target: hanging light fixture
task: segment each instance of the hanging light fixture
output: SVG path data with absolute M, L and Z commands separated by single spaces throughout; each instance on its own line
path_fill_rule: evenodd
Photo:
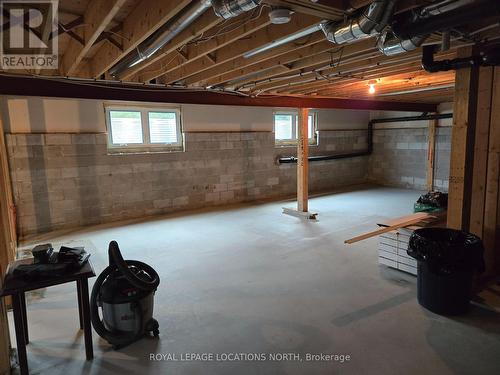
M 374 94 L 376 91 L 375 85 L 377 84 L 377 80 L 370 80 L 368 83 L 369 88 L 368 90 L 369 94 Z

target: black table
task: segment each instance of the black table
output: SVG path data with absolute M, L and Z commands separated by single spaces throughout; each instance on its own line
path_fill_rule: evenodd
M 56 276 L 34 281 L 28 281 L 12 275 L 12 271 L 18 264 L 31 264 L 34 259 L 30 258 L 16 261 L 9 264 L 9 268 L 4 280 L 3 287 L 0 291 L 0 297 L 11 295 L 14 319 L 16 337 L 18 356 L 20 367 L 21 375 L 29 374 L 27 361 L 26 346 L 29 342 L 25 296 L 25 292 L 33 290 L 62 284 L 70 282 L 76 281 L 78 301 L 80 329 L 84 329 L 86 356 L 87 360 L 93 359 L 92 333 L 90 318 L 89 293 L 88 290 L 88 278 L 96 276 L 92 265 L 89 261 L 78 270 L 68 273 L 63 276 Z

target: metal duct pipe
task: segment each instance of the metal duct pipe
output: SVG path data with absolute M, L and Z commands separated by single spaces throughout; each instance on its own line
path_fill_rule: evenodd
M 321 28 L 325 34 L 326 38 L 331 42 L 338 44 L 348 43 L 353 41 L 370 37 L 376 35 L 384 29 L 393 13 L 395 0 L 374 0 L 363 12 L 358 18 L 348 20 L 347 24 L 339 26 L 339 24 L 334 22 L 322 23 Z
M 366 150 L 349 153 L 314 156 L 309 156 L 308 160 L 312 162 L 317 161 L 335 160 L 370 155 L 373 151 L 373 125 L 379 123 L 387 123 L 405 121 L 437 120 L 450 118 L 454 117 L 452 113 L 441 113 L 443 114 L 438 114 L 415 116 L 410 116 L 393 118 L 375 119 L 369 121 L 367 128 L 367 148 Z M 297 158 L 293 156 L 287 157 L 279 157 L 277 161 L 281 164 L 297 163 Z
M 464 6 L 430 17 L 418 19 L 414 22 L 409 23 L 405 22 L 397 23 L 393 25 L 393 31 L 400 39 L 409 39 L 418 36 L 426 35 L 438 31 L 448 30 L 455 27 L 470 23 L 472 20 L 476 20 L 487 17 L 494 17 L 500 15 L 500 2 L 497 0 L 484 0 L 482 1 L 477 1 L 472 4 Z
M 194 3 L 187 9 L 174 22 L 166 24 L 165 26 L 161 28 L 150 37 L 140 44 L 133 52 L 128 55 L 109 70 L 110 75 L 115 77 L 127 69 L 134 66 L 150 57 L 169 42 L 177 35 L 187 28 L 190 24 L 204 13 L 212 4 L 212 0 L 200 0 Z
M 428 35 L 421 36 L 417 36 L 407 39 L 399 39 L 398 37 L 391 33 L 391 36 L 387 37 L 390 34 L 386 32 L 379 40 L 378 45 L 380 52 L 387 56 L 392 56 L 406 52 L 414 50 L 422 45 L 425 40 L 430 36 Z
M 249 58 L 269 50 L 290 42 L 306 36 L 318 31 L 321 30 L 321 23 L 319 24 L 313 25 L 305 29 L 286 36 L 275 40 L 264 45 L 247 52 L 242 56 L 245 58 Z
M 245 12 L 253 9 L 260 4 L 261 0 L 213 0 L 212 3 L 216 15 L 222 18 L 227 19 L 237 16 Z

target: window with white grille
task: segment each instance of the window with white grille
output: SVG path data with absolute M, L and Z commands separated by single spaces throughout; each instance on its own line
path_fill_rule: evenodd
M 183 148 L 183 139 L 181 129 L 180 110 L 175 108 L 157 108 L 117 106 L 108 106 L 105 108 L 108 133 L 108 147 L 110 151 L 127 152 L 181 151 Z
M 298 130 L 298 114 L 294 111 L 286 112 L 288 111 L 279 111 L 274 113 L 274 122 L 275 144 L 278 145 L 292 145 L 297 144 Z M 309 144 L 317 144 L 317 118 L 316 113 L 310 112 L 308 116 L 308 136 Z

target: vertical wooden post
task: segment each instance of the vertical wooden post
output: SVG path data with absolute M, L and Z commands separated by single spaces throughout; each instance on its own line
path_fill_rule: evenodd
M 492 274 L 495 270 L 500 272 L 500 245 L 499 241 L 500 233 L 500 223 L 498 219 L 500 216 L 499 207 L 500 163 L 500 67 L 494 67 L 493 79 L 489 136 L 489 141 L 487 153 L 488 162 L 487 166 L 484 213 L 483 234 L 483 242 L 485 246 L 485 259 L 488 272 Z
M 476 130 L 475 139 L 472 190 L 471 205 L 472 207 L 470 219 L 470 232 L 482 238 L 483 236 L 483 230 L 485 203 L 486 180 L 488 161 L 489 136 L 490 130 L 490 120 L 492 97 L 493 75 L 494 67 L 481 67 L 480 70 L 478 84 L 478 99 L 476 121 Z
M 7 242 L 7 248 L 5 253 L 8 261 L 13 261 L 17 245 L 17 240 L 15 212 L 10 175 L 6 145 L 5 141 L 3 124 L 1 112 L 0 113 L 0 216 L 1 222 L 0 229 L 6 233 L 4 235 Z M 0 262 L 3 255 L 1 250 L 0 253 Z
M 13 241 L 11 234 L 9 212 L 9 204 L 10 182 L 8 166 L 7 162 L 2 121 L 2 114 L 0 111 L 0 286 L 1 286 L 8 263 L 13 257 L 13 248 L 12 250 Z M 6 307 L 4 299 L 0 298 L 0 374 L 10 374 L 10 342 L 8 325 Z M 8 191 L 6 191 L 7 184 L 9 187 Z
M 308 109 L 304 108 L 300 108 L 298 114 L 297 139 L 298 137 L 297 156 L 297 192 L 298 212 L 308 212 L 308 155 L 309 157 L 308 148 Z
M 482 275 L 486 281 L 500 273 L 500 107 L 500 67 L 471 67 L 457 70 L 455 86 L 454 119 L 452 131 L 452 138 L 448 211 L 448 224 L 450 228 L 462 229 L 473 233 L 482 238 L 485 248 L 486 274 Z M 470 56 L 471 50 L 467 48 L 459 51 L 459 56 L 464 57 Z
M 478 67 L 473 67 L 456 70 L 455 87 L 453 125 L 452 130 L 451 153 L 449 187 L 449 196 L 447 226 L 451 228 L 458 229 L 469 230 L 469 225 L 471 208 L 470 193 L 472 189 L 472 171 L 474 156 L 474 148 L 477 96 Z M 472 53 L 472 47 L 466 47 L 458 50 L 457 57 L 469 57 Z
M 435 147 L 436 129 L 438 120 L 430 120 L 428 128 L 428 149 L 427 172 L 427 190 L 432 191 L 434 184 L 434 175 L 435 153 Z

